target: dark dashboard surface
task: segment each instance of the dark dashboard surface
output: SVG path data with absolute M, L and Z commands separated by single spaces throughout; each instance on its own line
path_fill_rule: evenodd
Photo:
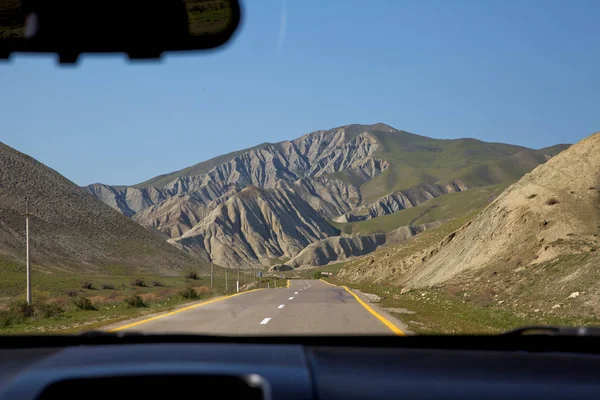
M 151 343 L 81 345 L 64 347 L 0 348 L 0 399 L 36 399 L 52 384 L 77 379 L 124 378 L 157 385 L 166 377 L 183 377 L 207 390 L 212 381 L 218 388 L 219 397 L 231 398 L 237 385 L 223 381 L 224 377 L 254 379 L 263 386 L 262 398 L 281 399 L 330 399 L 399 398 L 410 399 L 433 398 L 517 398 L 574 399 L 597 398 L 600 394 L 600 355 L 577 352 L 427 348 L 377 346 L 354 346 L 296 343 Z M 93 393 L 77 393 L 82 398 L 93 398 Z M 177 385 L 173 385 L 172 394 L 178 393 Z

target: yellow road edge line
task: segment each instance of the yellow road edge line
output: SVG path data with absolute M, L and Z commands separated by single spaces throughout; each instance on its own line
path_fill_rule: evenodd
M 169 316 L 177 314 L 188 310 L 196 308 L 233 297 L 244 294 L 265 289 L 254 289 L 252 290 L 246 291 L 226 296 L 222 296 L 200 303 L 181 308 L 164 314 L 162 314 L 149 318 L 138 321 L 122 326 L 108 330 L 108 332 L 114 332 L 126 329 L 142 324 Z
M 399 336 L 405 336 L 405 333 L 391 322 L 384 317 L 378 313 L 361 299 L 346 286 L 342 286 L 345 290 L 353 296 L 358 302 L 361 305 L 370 313 L 374 316 L 394 333 Z M 338 285 L 333 284 L 323 279 L 318 279 L 330 285 L 337 287 Z
M 290 286 L 290 281 L 288 278 L 287 281 L 286 288 L 289 288 Z
M 337 285 L 331 283 L 326 281 L 327 280 L 325 280 L 321 278 L 319 280 L 324 282 L 329 285 L 334 286 L 338 287 L 337 286 Z
M 369 312 L 374 316 L 394 333 L 399 336 L 405 336 L 405 333 L 400 329 L 380 314 L 378 313 L 361 299 L 346 286 L 341 286 L 349 293 Z

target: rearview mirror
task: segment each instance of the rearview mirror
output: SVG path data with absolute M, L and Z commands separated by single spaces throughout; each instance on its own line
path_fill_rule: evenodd
M 166 51 L 199 50 L 216 48 L 226 43 L 237 29 L 240 19 L 240 6 L 237 0 L 101 0 L 97 1 L 81 0 L 0 0 L 0 58 L 7 58 L 14 52 L 57 53 L 60 63 L 75 63 L 81 53 L 126 53 L 130 59 L 159 58 Z

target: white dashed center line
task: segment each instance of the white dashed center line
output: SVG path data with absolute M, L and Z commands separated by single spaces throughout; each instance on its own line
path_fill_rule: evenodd
M 294 298 L 295 297 L 290 297 L 289 300 L 293 300 Z
M 278 308 L 280 309 L 284 307 L 283 303 L 281 306 L 280 304 Z
M 298 294 L 298 292 L 294 292 L 294 294 Z
M 265 318 L 259 323 L 262 324 L 266 324 L 272 319 L 270 318 Z

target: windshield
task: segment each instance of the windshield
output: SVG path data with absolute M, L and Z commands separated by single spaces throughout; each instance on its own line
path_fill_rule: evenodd
M 47 55 L 19 55 L 0 65 L 2 128 L 0 148 L 0 334 L 76 333 L 93 330 L 230 335 L 373 335 L 497 333 L 529 325 L 591 326 L 599 324 L 600 184 L 599 32 L 600 2 L 592 1 L 307 1 L 244 1 L 242 24 L 227 47 L 210 53 L 169 55 L 161 62 L 126 62 L 122 56 L 83 56 L 77 67 L 60 67 Z M 197 13 L 221 10 L 220 1 L 196 1 Z

